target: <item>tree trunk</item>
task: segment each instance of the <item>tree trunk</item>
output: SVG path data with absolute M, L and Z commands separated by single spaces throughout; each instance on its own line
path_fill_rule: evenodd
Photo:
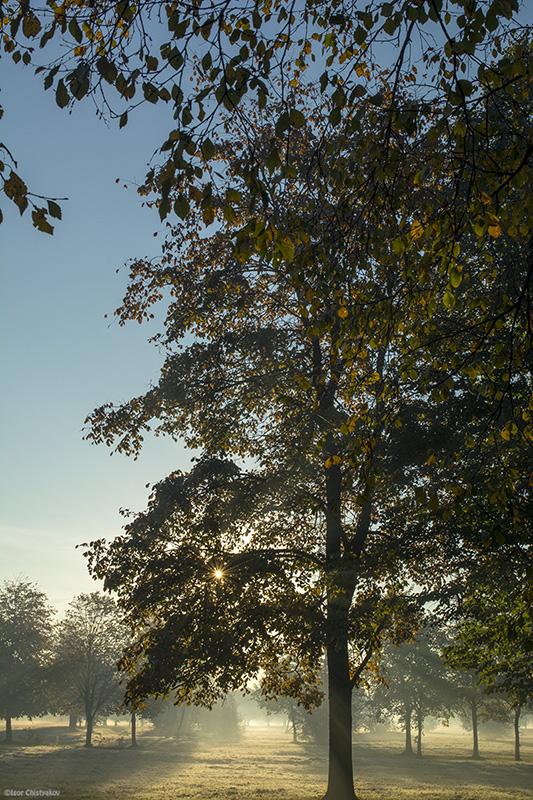
M 423 721 L 423 715 L 421 710 L 417 710 L 417 756 L 422 758 L 422 743 Z
M 515 708 L 514 719 L 514 733 L 515 737 L 514 756 L 514 760 L 518 762 L 521 761 L 520 750 L 520 742 L 519 725 L 521 710 L 521 706 L 519 705 Z
M 356 800 L 353 783 L 352 744 L 351 734 L 352 730 L 351 695 L 352 689 L 350 680 L 347 641 L 341 649 L 333 643 L 327 647 L 329 710 L 329 763 L 328 786 L 324 800 Z
M 343 563 L 342 544 L 341 500 L 342 482 L 341 472 L 338 464 L 326 469 L 326 486 L 327 500 L 326 523 L 327 527 L 326 544 L 327 596 L 327 651 L 329 718 L 329 756 L 328 787 L 323 800 L 356 800 L 353 783 L 352 744 L 352 711 L 351 704 L 352 688 L 350 676 L 348 648 L 348 615 L 355 584 L 352 565 Z M 334 437 L 328 436 L 325 449 L 330 456 L 335 453 Z
M 93 720 L 91 713 L 86 713 L 86 733 L 85 744 L 84 746 L 88 748 L 92 747 Z
M 295 712 L 294 708 L 291 708 L 290 719 L 291 719 L 292 733 L 292 741 L 293 743 L 297 743 L 297 734 L 296 723 Z
M 405 710 L 405 747 L 404 754 L 409 755 L 414 755 L 412 745 L 411 725 L 412 709 L 410 705 L 406 705 Z
M 74 714 L 70 714 L 69 717 L 69 724 L 68 726 L 69 730 L 76 730 L 77 722 L 77 716 Z
M 135 711 L 131 711 L 131 747 L 137 747 L 136 732 L 136 715 Z
M 477 705 L 476 701 L 474 698 L 471 702 L 471 718 L 472 722 L 473 742 L 473 746 L 472 759 L 480 759 L 479 751 L 478 730 Z
M 5 743 L 13 743 L 12 722 L 11 716 L 6 715 L 5 723 L 6 721 L 5 730 Z

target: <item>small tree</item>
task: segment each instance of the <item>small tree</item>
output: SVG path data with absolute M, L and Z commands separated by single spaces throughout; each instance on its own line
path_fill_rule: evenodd
M 476 586 L 463 606 L 463 620 L 453 644 L 445 649 L 445 658 L 450 665 L 458 669 L 476 671 L 479 683 L 485 683 L 487 692 L 505 694 L 514 714 L 514 725 L 515 743 L 514 756 L 516 761 L 521 761 L 519 728 L 521 709 L 533 699 L 533 652 L 531 642 L 533 627 L 528 604 L 516 586 L 502 586 L 498 589 Z
M 51 618 L 54 612 L 48 604 L 46 595 L 37 589 L 36 585 L 22 578 L 15 581 L 5 581 L 3 589 L 0 589 L 0 714 L 6 723 L 6 742 L 12 742 L 12 718 L 42 714 L 47 712 L 45 694 L 43 690 L 44 666 L 49 653 L 51 629 Z
M 431 715 L 447 721 L 450 715 L 453 704 L 453 691 L 437 648 L 428 631 L 419 633 L 414 641 L 396 646 L 389 646 L 384 653 L 381 666 L 382 682 L 375 691 L 374 702 L 387 714 L 399 716 L 405 731 L 405 755 L 414 755 L 412 743 L 412 726 L 416 725 L 416 753 L 420 758 L 422 754 L 422 738 L 425 718 Z
M 59 684 L 62 688 L 63 705 L 66 709 L 82 706 L 86 720 L 86 747 L 91 747 L 94 722 L 98 714 L 109 713 L 118 709 L 123 699 L 123 693 L 119 684 L 119 675 L 116 664 L 127 641 L 127 629 L 121 622 L 117 606 L 111 598 L 98 593 L 80 594 L 71 602 L 64 618 L 58 625 L 54 670 Z

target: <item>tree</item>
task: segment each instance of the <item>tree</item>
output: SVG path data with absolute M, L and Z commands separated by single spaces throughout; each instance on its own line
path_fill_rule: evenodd
M 455 709 L 463 720 L 464 727 L 472 730 L 472 758 L 477 759 L 481 758 L 479 750 L 479 738 L 478 733 L 480 723 L 491 721 L 501 722 L 506 720 L 507 712 L 504 702 L 488 695 L 483 684 L 479 684 L 479 677 L 474 670 L 462 671 L 456 677 L 455 684 L 459 693 L 460 698 Z
M 92 747 L 92 735 L 95 719 L 98 714 L 106 714 L 117 710 L 123 699 L 123 692 L 119 684 L 119 676 L 116 665 L 127 641 L 127 630 L 122 623 L 117 606 L 112 599 L 99 593 L 80 594 L 70 603 L 64 618 L 59 622 L 56 634 L 55 658 L 53 668 L 62 690 L 64 709 L 69 711 L 72 705 L 83 708 L 86 724 L 86 747 Z
M 145 432 L 154 421 L 158 432 L 184 436 L 188 445 L 206 450 L 189 474 L 175 473 L 154 488 L 147 510 L 126 526 L 126 534 L 112 543 L 93 542 L 89 550 L 91 568 L 118 596 L 136 636 L 121 665 L 131 673 L 126 697 L 132 701 L 177 687 L 177 700 L 208 702 L 241 685 L 260 668 L 271 674 L 279 669 L 279 653 L 285 652 L 307 686 L 313 683 L 323 648 L 327 651 L 330 716 L 330 771 L 328 797 L 353 798 L 351 755 L 351 692 L 386 632 L 408 637 L 417 613 L 404 594 L 415 564 L 422 559 L 426 573 L 419 583 L 436 587 L 450 568 L 440 543 L 428 541 L 426 532 L 385 521 L 385 510 L 413 491 L 413 470 L 426 470 L 434 434 L 425 417 L 427 402 L 417 394 L 413 355 L 408 347 L 409 370 L 401 368 L 407 333 L 404 320 L 414 309 L 419 284 L 392 288 L 387 260 L 377 261 L 378 247 L 369 254 L 358 246 L 377 220 L 354 202 L 341 201 L 322 182 L 330 164 L 313 155 L 318 135 L 310 123 L 295 134 L 287 155 L 294 177 L 277 184 L 277 204 L 249 219 L 247 198 L 238 219 L 227 214 L 222 186 L 217 192 L 217 228 L 208 238 L 191 218 L 167 245 L 160 264 L 135 261 L 120 319 L 143 319 L 163 288 L 171 294 L 166 335 L 159 340 L 169 349 L 160 382 L 144 396 L 120 407 L 106 406 L 91 414 L 89 436 L 95 442 L 116 440 L 120 451 L 137 455 Z M 270 228 L 287 229 L 294 217 L 309 230 L 305 252 L 323 260 L 323 272 L 301 277 L 288 261 L 269 252 Z M 219 142 L 220 173 L 242 170 L 239 139 Z M 240 236 L 244 216 L 264 233 L 262 249 L 252 251 Z M 261 125 L 255 135 L 256 158 L 265 153 L 270 131 Z M 361 126 L 369 142 L 381 117 L 372 113 Z M 333 137 L 331 147 L 350 156 L 350 141 Z M 245 471 L 228 457 L 253 458 L 254 467 Z M 181 349 L 180 337 L 192 331 L 197 340 Z M 290 687 L 289 675 L 277 683 L 280 695 Z M 416 192 L 405 201 L 416 203 Z
M 13 581 L 5 581 L 0 593 L 0 713 L 6 724 L 6 742 L 12 742 L 11 719 L 23 716 L 29 717 L 46 713 L 47 709 L 47 699 L 44 689 L 45 667 L 50 652 L 51 640 L 51 619 L 54 611 L 48 604 L 46 595 L 38 589 L 36 585 L 23 578 Z
M 295 744 L 298 740 L 298 732 L 305 728 L 305 733 L 316 741 L 320 734 L 310 720 L 313 711 L 320 708 L 325 696 L 321 687 L 324 685 L 324 665 L 312 684 L 305 681 L 296 666 L 280 656 L 277 667 L 271 668 L 267 674 L 262 677 L 259 687 L 254 693 L 258 705 L 266 710 L 267 714 L 285 714 L 292 731 L 292 740 Z M 321 714 L 322 722 L 328 723 Z
M 382 712 L 399 717 L 405 731 L 405 755 L 413 755 L 412 738 L 412 725 L 416 725 L 417 756 L 422 757 L 422 742 L 424 721 L 427 716 L 435 716 L 447 721 L 451 715 L 454 698 L 453 690 L 435 642 L 435 631 L 426 630 L 418 633 L 413 641 L 386 648 L 379 669 L 381 680 L 374 692 L 373 702 Z
M 464 618 L 453 644 L 445 649 L 445 656 L 449 664 L 459 669 L 476 671 L 479 683 L 485 683 L 487 692 L 505 694 L 514 713 L 515 760 L 520 761 L 520 748 L 519 725 L 522 708 L 531 701 L 533 694 L 532 668 L 533 664 L 532 627 L 528 603 L 514 585 L 504 585 L 497 589 L 477 586 L 475 591 L 465 601 L 463 610 Z

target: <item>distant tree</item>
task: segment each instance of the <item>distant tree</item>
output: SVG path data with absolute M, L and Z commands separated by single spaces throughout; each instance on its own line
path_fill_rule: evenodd
M 313 739 L 320 738 L 321 732 L 308 719 L 315 709 L 320 708 L 325 698 L 325 693 L 323 689 L 326 679 L 324 663 L 319 673 L 312 675 L 305 670 L 301 670 L 297 665 L 288 658 L 281 658 L 275 663 L 270 664 L 270 668 L 262 676 L 259 687 L 254 694 L 259 706 L 267 711 L 267 715 L 276 714 L 285 716 L 292 731 L 292 740 L 295 744 L 298 740 L 298 732 L 305 732 L 305 736 Z
M 479 683 L 483 683 L 489 693 L 504 694 L 513 712 L 515 741 L 514 756 L 516 761 L 521 761 L 519 728 L 521 711 L 533 698 L 533 624 L 530 614 L 530 606 L 522 590 L 514 583 L 502 582 L 498 588 L 491 586 L 474 586 L 462 607 L 463 619 L 453 643 L 445 649 L 445 657 L 448 664 L 461 670 L 475 670 Z
M 413 642 L 406 642 L 398 646 L 390 645 L 384 651 L 380 666 L 381 680 L 374 692 L 374 702 L 385 715 L 393 715 L 399 718 L 405 731 L 405 755 L 413 755 L 412 728 L 416 727 L 416 753 L 421 758 L 424 721 L 427 716 L 434 716 L 444 721 L 448 720 L 452 710 L 454 697 L 448 674 L 440 657 L 438 646 L 434 640 L 434 632 L 426 630 L 417 634 Z
M 504 722 L 508 719 L 507 709 L 503 700 L 494 698 L 487 694 L 484 685 L 479 683 L 479 677 L 475 671 L 457 671 L 454 682 L 457 687 L 459 696 L 455 710 L 463 721 L 463 726 L 472 731 L 472 759 L 480 759 L 479 744 L 479 728 L 481 724 L 491 721 Z
M 12 719 L 24 716 L 29 717 L 46 713 L 47 709 L 47 699 L 44 685 L 45 665 L 50 653 L 53 609 L 49 606 L 46 595 L 38 589 L 36 585 L 22 578 L 15 581 L 5 581 L 0 593 L 0 714 L 6 723 L 6 742 L 12 742 Z
M 71 602 L 63 619 L 59 622 L 56 633 L 55 656 L 53 667 L 67 713 L 73 708 L 82 708 L 86 721 L 86 747 L 92 746 L 92 732 L 97 715 L 110 713 L 117 710 L 122 702 L 124 694 L 120 686 L 117 663 L 128 640 L 128 631 L 121 621 L 118 608 L 110 597 L 97 593 L 79 595 Z

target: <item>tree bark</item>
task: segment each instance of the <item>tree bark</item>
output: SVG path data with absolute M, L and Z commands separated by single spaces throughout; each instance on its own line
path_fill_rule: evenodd
M 422 758 L 422 743 L 423 721 L 423 715 L 420 709 L 417 713 L 417 756 Z
M 297 743 L 297 732 L 296 725 L 295 712 L 294 708 L 291 708 L 291 714 L 290 714 L 292 730 L 292 741 L 293 743 Z
M 476 701 L 474 698 L 471 702 L 471 714 L 473 737 L 473 746 L 472 759 L 479 759 L 480 757 L 479 751 L 478 730 L 477 705 Z
M 131 747 L 137 747 L 136 732 L 136 715 L 135 711 L 131 711 Z
M 411 724 L 412 710 L 410 705 L 405 705 L 405 747 L 404 754 L 409 755 L 414 755 L 412 745 Z
M 84 746 L 88 748 L 92 747 L 93 718 L 91 714 L 86 712 L 86 733 L 85 744 Z
M 351 702 L 352 688 L 350 676 L 348 648 L 348 615 L 354 588 L 354 578 L 344 566 L 342 556 L 341 491 L 342 484 L 341 471 L 336 464 L 326 470 L 327 511 L 326 515 L 327 531 L 326 545 L 327 593 L 327 651 L 329 718 L 329 762 L 327 790 L 323 800 L 356 800 L 353 781 L 352 746 L 352 713 Z M 331 438 L 327 443 L 327 452 L 334 454 L 334 444 Z
M 341 647 L 333 643 L 327 646 L 329 713 L 329 763 L 328 786 L 324 800 L 356 800 L 353 783 L 352 744 L 352 723 L 351 700 L 352 689 L 350 681 L 347 640 Z
M 514 719 L 514 734 L 515 738 L 514 751 L 514 760 L 518 762 L 521 761 L 520 748 L 520 740 L 519 725 L 521 710 L 521 706 L 519 705 L 515 708 Z
M 77 715 L 73 714 L 69 714 L 69 730 L 76 730 L 77 722 Z
M 5 724 L 6 722 L 5 729 L 5 743 L 13 743 L 12 722 L 11 716 L 6 715 Z

